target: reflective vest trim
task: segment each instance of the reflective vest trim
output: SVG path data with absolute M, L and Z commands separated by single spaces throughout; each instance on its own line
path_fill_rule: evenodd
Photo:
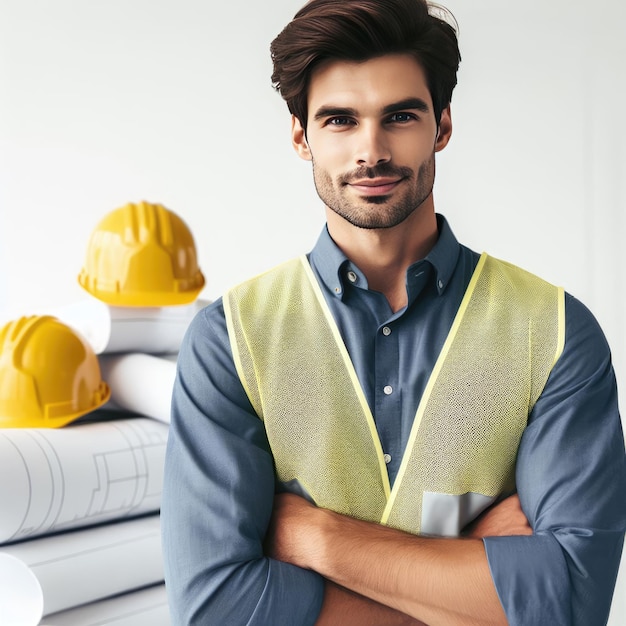
M 376 452 L 382 485 L 384 490 L 385 498 L 389 498 L 391 488 L 380 440 L 376 427 L 375 422 L 361 385 L 338 328 L 306 256 L 302 255 L 299 259 L 334 338 L 354 388 L 367 423 L 369 432 Z M 232 349 L 235 366 L 245 391 L 259 417 L 263 420 L 263 405 L 254 401 L 256 395 L 252 392 L 245 373 L 240 350 L 233 344 Z M 223 302 L 228 333 L 231 338 L 237 336 L 234 328 L 232 307 L 230 298 L 224 297 Z
M 396 480 L 381 520 L 383 524 L 387 522 L 408 466 L 410 454 L 414 446 L 420 425 L 436 380 L 447 356 L 466 311 L 485 263 L 487 255 L 483 253 L 478 262 L 460 306 L 456 314 L 451 328 L 431 374 L 419 404 Z
M 379 467 L 386 498 L 390 497 L 391 489 L 382 447 L 376 426 L 375 421 L 359 380 L 338 327 L 334 319 L 307 258 L 303 255 L 300 259 L 322 310 L 326 318 L 353 384 L 366 419 L 370 434 L 377 454 Z

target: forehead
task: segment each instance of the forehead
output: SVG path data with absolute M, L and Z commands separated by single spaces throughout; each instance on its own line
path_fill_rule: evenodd
M 349 107 L 357 109 L 382 108 L 391 103 L 411 98 L 420 98 L 432 107 L 432 102 L 423 68 L 413 56 L 406 54 L 381 56 L 361 62 L 338 60 L 325 61 L 312 72 L 308 92 L 308 102 L 309 116 L 314 115 L 317 109 L 331 105 Z

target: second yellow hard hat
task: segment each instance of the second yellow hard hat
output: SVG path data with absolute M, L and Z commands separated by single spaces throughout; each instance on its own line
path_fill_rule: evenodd
M 53 316 L 44 315 L 19 318 L 0 327 L 0 428 L 25 427 L 57 427 L 62 426 L 96 409 L 106 403 L 110 396 L 110 389 L 102 379 L 98 360 L 89 343 L 74 330 Z

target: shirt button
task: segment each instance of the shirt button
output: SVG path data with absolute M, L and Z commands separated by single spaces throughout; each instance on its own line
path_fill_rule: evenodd
M 392 331 L 390 330 L 392 329 L 387 326 L 385 326 L 382 328 L 382 332 L 384 336 L 388 336 L 390 335 Z
M 392 459 L 391 455 L 386 453 L 383 458 L 385 463 L 388 464 L 390 463 Z
M 440 281 L 439 279 L 438 284 L 439 289 L 443 289 L 444 285 L 444 283 L 441 279 Z
M 355 272 L 351 271 L 350 270 L 347 274 L 347 276 L 348 280 L 352 283 L 356 283 L 358 277 L 357 276 Z
M 388 385 L 384 387 L 383 391 L 385 395 L 391 395 L 393 391 L 393 388 L 389 385 Z

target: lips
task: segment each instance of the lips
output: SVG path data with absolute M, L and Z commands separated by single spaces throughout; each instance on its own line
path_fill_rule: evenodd
M 361 179 L 348 183 L 350 187 L 360 194 L 372 196 L 377 195 L 386 195 L 392 192 L 400 183 L 404 179 L 400 178 L 389 178 L 379 177 L 381 178 Z

